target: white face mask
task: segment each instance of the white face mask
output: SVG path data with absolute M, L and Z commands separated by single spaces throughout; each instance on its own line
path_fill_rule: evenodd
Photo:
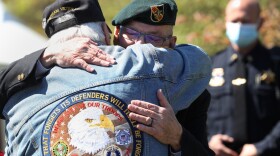
M 227 36 L 233 45 L 234 43 L 240 47 L 244 47 L 248 46 L 253 43 L 253 42 L 257 40 L 258 36 L 258 31 L 257 29 L 258 25 L 256 24 L 245 24 L 228 22 L 226 24 L 226 32 Z

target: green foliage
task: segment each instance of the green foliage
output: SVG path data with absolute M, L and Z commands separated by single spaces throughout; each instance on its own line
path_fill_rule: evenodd
M 43 33 L 42 26 L 41 28 L 42 14 L 44 9 L 47 5 L 51 3 L 51 1 L 49 0 L 4 0 L 4 1 L 7 5 L 8 9 L 11 12 L 21 20 L 19 21 L 21 21 L 29 26 L 30 26 L 37 31 L 41 33 Z
M 229 43 L 225 36 L 224 9 L 228 1 L 216 0 L 176 0 L 179 10 L 174 33 L 178 38 L 177 43 L 187 43 L 199 45 L 201 47 L 211 55 L 225 47 Z M 45 6 L 46 6 L 55 0 L 4 0 L 11 11 L 23 21 L 37 31 L 43 34 L 41 26 L 42 13 Z M 262 39 L 267 46 L 271 47 L 275 45 L 280 45 L 280 31 L 279 27 L 280 19 L 280 5 L 279 0 L 260 0 L 263 10 L 262 16 L 264 17 L 265 23 L 261 30 Z M 108 24 L 112 30 L 111 21 L 118 11 L 132 0 L 99 0 Z

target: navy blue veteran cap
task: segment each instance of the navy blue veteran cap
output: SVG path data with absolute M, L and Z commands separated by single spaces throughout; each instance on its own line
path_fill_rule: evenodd
M 175 25 L 176 18 L 177 12 L 178 11 L 177 6 L 174 0 L 134 0 L 129 4 L 117 14 L 114 18 L 112 22 L 112 25 L 116 26 L 117 25 L 123 25 L 133 20 L 134 20 L 148 24 L 155 25 Z
M 94 22 L 105 21 L 102 11 L 98 2 L 98 0 L 56 0 L 55 2 L 45 8 L 43 15 L 43 19 L 42 24 L 44 30 L 48 37 L 50 37 L 55 33 L 61 30 L 77 25 L 84 23 L 90 22 Z

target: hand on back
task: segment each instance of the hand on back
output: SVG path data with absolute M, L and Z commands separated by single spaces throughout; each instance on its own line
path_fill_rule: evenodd
M 109 66 L 115 63 L 115 62 L 114 58 L 97 47 L 97 44 L 90 39 L 88 38 L 83 38 L 79 37 L 81 38 L 74 38 L 67 41 L 63 43 L 58 43 L 58 44 L 47 47 L 40 60 L 44 67 L 49 68 L 55 65 L 57 65 L 61 67 L 77 67 L 85 70 L 89 72 L 93 72 L 95 70 L 89 65 L 91 64 L 105 66 Z

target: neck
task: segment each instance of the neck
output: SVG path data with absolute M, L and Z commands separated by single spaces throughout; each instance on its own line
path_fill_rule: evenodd
M 250 46 L 243 47 L 239 47 L 239 46 L 235 44 L 231 44 L 234 50 L 244 55 L 246 55 L 252 50 L 255 48 L 258 42 L 257 39 L 256 41 L 249 45 Z

